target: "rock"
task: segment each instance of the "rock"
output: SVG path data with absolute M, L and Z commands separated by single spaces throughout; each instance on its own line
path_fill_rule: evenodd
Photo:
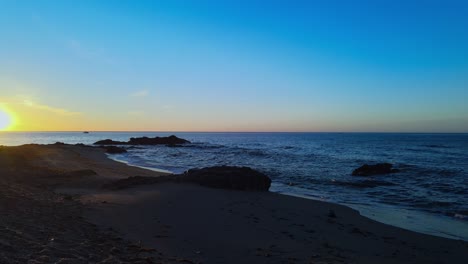
M 183 139 L 177 137 L 173 135 L 172 135 L 168 137 L 160 137 L 150 138 L 146 137 L 136 138 L 131 138 L 129 142 L 128 143 L 132 145 L 161 145 L 159 144 L 168 145 L 175 145 L 180 144 L 191 143 L 187 140 Z
M 158 137 L 150 138 L 146 137 L 132 138 L 127 142 L 115 141 L 109 139 L 98 141 L 93 144 L 98 145 L 177 145 L 181 144 L 190 143 L 190 141 L 171 135 L 172 136 L 166 137 Z
M 102 146 L 99 148 L 105 149 L 106 151 L 106 153 L 111 154 L 116 154 L 125 153 L 128 151 L 125 149 L 120 147 L 114 146 Z
M 248 167 L 219 166 L 200 169 L 192 169 L 182 174 L 176 175 L 169 175 L 157 177 L 150 177 L 136 176 L 118 180 L 105 185 L 102 187 L 108 189 L 117 190 L 129 188 L 140 185 L 146 185 L 164 182 L 193 183 L 208 187 L 236 190 L 257 191 L 268 191 L 271 184 L 271 179 L 265 175 Z
M 393 165 L 389 163 L 378 163 L 380 164 L 370 165 L 366 164 L 354 170 L 352 174 L 354 176 L 370 176 L 377 175 L 395 173 L 400 171 L 396 169 L 392 169 Z
M 126 142 L 114 141 L 110 139 L 105 139 L 107 140 L 103 140 L 95 142 L 94 145 L 124 145 L 128 144 Z
M 178 176 L 182 182 L 190 182 L 197 183 L 204 186 L 218 188 L 237 190 L 264 191 L 268 191 L 271 184 L 271 179 L 265 175 L 248 167 L 220 166 L 212 167 L 198 169 L 192 169 Z

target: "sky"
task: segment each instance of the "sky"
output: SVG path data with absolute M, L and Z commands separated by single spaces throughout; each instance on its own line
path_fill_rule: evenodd
M 198 0 L 138 1 L 0 0 L 0 129 L 18 131 L 257 131 L 332 132 L 468 132 L 468 1 L 331 0 L 315 1 L 262 1 L 256 0 L 218 1 Z

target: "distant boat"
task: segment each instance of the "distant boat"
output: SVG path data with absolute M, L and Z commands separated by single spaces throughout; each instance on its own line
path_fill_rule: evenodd
M 82 132 L 85 134 L 89 134 L 89 132 L 87 131 Z

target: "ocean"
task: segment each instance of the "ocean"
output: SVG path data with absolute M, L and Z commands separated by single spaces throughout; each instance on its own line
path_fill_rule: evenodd
M 360 211 L 363 215 L 381 222 L 424 233 L 468 241 L 468 134 L 409 134 L 387 133 L 196 133 L 182 132 L 178 133 L 146 132 L 94 132 L 87 134 L 80 132 L 37 132 L 33 133 L 17 132 L 0 132 L 0 145 L 18 145 L 30 143 L 46 144 L 58 142 L 91 144 L 98 140 L 107 139 L 126 141 L 131 137 L 175 135 L 193 142 L 183 147 L 151 146 L 141 146 L 130 148 L 128 153 L 109 156 L 113 159 L 133 165 L 179 173 L 191 168 L 224 165 L 248 166 L 263 172 L 273 179 L 271 191 L 346 205 Z M 392 163 L 400 172 L 392 174 L 369 177 L 361 177 L 351 176 L 352 170 L 364 164 L 373 164 L 382 162 Z

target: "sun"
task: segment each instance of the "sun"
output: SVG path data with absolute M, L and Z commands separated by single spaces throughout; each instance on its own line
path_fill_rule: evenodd
M 13 118 L 4 110 L 0 109 L 0 131 L 2 131 L 6 130 L 11 127 L 11 126 L 13 122 Z

